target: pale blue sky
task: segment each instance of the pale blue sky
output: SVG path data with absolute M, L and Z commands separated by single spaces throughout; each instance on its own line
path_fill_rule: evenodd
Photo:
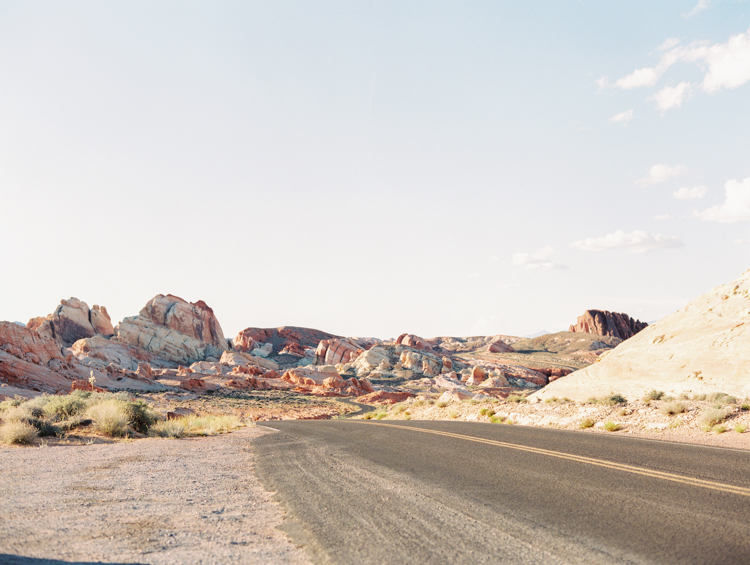
M 212 305 L 229 337 L 247 326 L 305 325 L 340 334 L 390 337 L 406 331 L 422 335 L 517 334 L 566 328 L 587 307 L 624 311 L 645 320 L 655 320 L 750 267 L 750 153 L 750 2 L 734 0 L 559 2 L 2 2 L 0 9 L 0 236 L 3 240 L 0 319 L 21 320 L 51 312 L 62 297 L 106 305 L 115 319 L 134 314 L 156 293 L 171 293 Z

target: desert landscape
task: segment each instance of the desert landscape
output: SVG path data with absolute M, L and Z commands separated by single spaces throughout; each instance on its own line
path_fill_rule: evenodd
M 698 565 L 750 563 L 750 175 L 747 156 L 750 145 L 750 0 L 467 2 L 285 0 L 121 2 L 6 0 L 0 4 L 0 485 L 0 565 L 277 565 L 495 565 Z

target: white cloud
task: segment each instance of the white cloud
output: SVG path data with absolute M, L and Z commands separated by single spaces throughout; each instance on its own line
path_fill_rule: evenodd
M 528 270 L 539 269 L 547 270 L 562 269 L 568 269 L 567 265 L 557 261 L 552 258 L 555 253 L 555 248 L 551 246 L 547 246 L 537 252 L 532 254 L 524 253 L 515 253 L 512 260 L 514 265 L 523 266 Z
M 654 95 L 651 99 L 655 100 L 659 108 L 663 112 L 674 107 L 681 107 L 683 101 L 692 94 L 692 86 L 687 82 L 682 82 L 674 87 L 665 87 Z
M 703 198 L 707 194 L 707 189 L 704 185 L 691 188 L 683 187 L 672 193 L 675 199 L 686 200 L 690 200 Z
M 750 220 L 750 176 L 741 182 L 733 179 L 726 182 L 725 187 L 726 198 L 723 204 L 714 206 L 702 212 L 696 212 L 696 216 L 700 217 L 703 221 L 714 221 L 724 223 L 731 223 L 742 221 Z
M 698 4 L 688 13 L 681 15 L 685 18 L 691 17 L 708 8 L 710 0 L 699 0 Z
M 599 88 L 604 88 L 608 86 L 606 77 L 602 77 L 598 79 L 597 79 L 596 83 Z
M 614 86 L 626 90 L 632 89 L 645 86 L 654 86 L 663 73 L 659 68 L 644 68 L 636 70 L 632 73 L 616 81 Z
M 674 38 L 670 38 L 666 40 L 665 39 L 664 43 L 657 48 L 660 51 L 664 51 L 669 50 L 679 45 L 680 41 L 679 39 Z
M 676 63 L 681 61 L 700 64 L 705 73 L 701 86 L 703 91 L 711 93 L 725 88 L 729 89 L 736 88 L 750 81 L 750 28 L 745 32 L 732 36 L 724 43 L 694 42 L 688 46 L 680 46 L 678 40 L 673 38 L 667 40 L 658 48 L 663 54 L 657 66 L 640 68 L 616 81 L 613 86 L 626 90 L 641 87 L 654 87 L 663 74 Z M 653 97 L 662 111 L 675 107 L 679 107 L 692 90 L 691 84 L 682 82 L 675 87 L 668 87 L 661 90 Z M 707 7 L 708 3 L 701 1 L 689 15 L 699 12 Z M 604 86 L 604 80 L 600 79 L 600 86 Z
M 735 245 L 740 245 L 744 243 L 745 242 L 741 239 L 736 239 L 734 242 Z
M 587 251 L 600 251 L 618 248 L 625 248 L 629 254 L 640 254 L 652 251 L 658 249 L 672 249 L 681 247 L 685 244 L 677 238 L 672 236 L 666 236 L 659 234 L 652 234 L 641 230 L 637 230 L 630 233 L 626 233 L 621 230 L 618 230 L 601 238 L 589 238 L 575 242 L 570 246 Z
M 635 110 L 631 109 L 624 112 L 619 113 L 611 117 L 609 121 L 616 123 L 621 123 L 625 124 L 633 118 Z
M 708 66 L 702 85 L 703 91 L 712 92 L 725 88 L 736 88 L 750 81 L 750 29 L 746 32 L 730 37 L 726 43 L 713 45 L 699 44 L 692 46 L 682 57 L 685 61 L 696 62 L 705 62 Z
M 648 186 L 658 184 L 672 178 L 685 174 L 688 170 L 682 165 L 674 166 L 674 167 L 662 164 L 658 164 L 651 167 L 647 176 L 637 181 L 638 186 Z

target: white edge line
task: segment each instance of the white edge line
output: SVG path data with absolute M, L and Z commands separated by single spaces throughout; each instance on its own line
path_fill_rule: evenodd
M 281 430 L 267 426 L 256 424 L 256 427 L 259 427 L 268 429 L 276 432 L 280 432 Z

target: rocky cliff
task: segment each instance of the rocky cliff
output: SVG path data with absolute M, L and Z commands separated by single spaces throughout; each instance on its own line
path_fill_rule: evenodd
M 647 327 L 648 324 L 632 318 L 628 314 L 598 310 L 586 310 L 582 316 L 578 317 L 575 325 L 570 326 L 569 331 L 572 332 L 587 333 L 617 338 L 623 340 L 628 339 Z

